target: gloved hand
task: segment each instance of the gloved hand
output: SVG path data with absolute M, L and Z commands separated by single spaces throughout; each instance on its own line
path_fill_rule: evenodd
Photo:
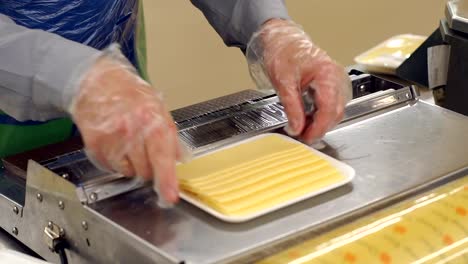
M 297 136 L 309 144 L 320 138 L 343 118 L 345 104 L 351 97 L 351 82 L 344 68 L 340 66 L 310 40 L 309 36 L 296 24 L 290 21 L 273 19 L 264 24 L 259 31 L 255 33 L 248 44 L 247 57 L 250 72 L 259 89 L 271 89 L 272 87 L 276 90 L 283 105 L 288 119 L 288 124 L 285 130 L 290 136 Z M 316 111 L 310 116 L 306 116 L 301 95 L 308 89 L 312 89 L 311 93 L 313 97 Z
M 176 127 L 163 102 L 162 96 L 147 83 L 140 78 L 133 67 L 115 47 L 106 50 L 104 55 L 99 58 L 81 80 L 78 90 L 71 103 L 69 110 L 82 135 L 87 153 L 91 160 L 99 167 L 121 173 L 127 176 L 138 176 L 148 180 L 154 180 L 155 190 L 160 190 L 160 202 L 171 204 L 178 201 L 178 183 L 175 172 L 175 165 L 177 160 L 181 160 L 186 153 L 178 138 Z

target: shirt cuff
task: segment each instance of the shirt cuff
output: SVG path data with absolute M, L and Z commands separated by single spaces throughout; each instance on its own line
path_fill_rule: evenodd
M 249 0 L 240 1 L 235 9 L 232 18 L 232 23 L 236 31 L 240 32 L 239 41 L 243 44 L 241 48 L 245 48 L 245 47 L 254 33 L 259 30 L 262 25 L 267 21 L 274 18 L 283 19 L 290 19 L 287 12 L 287 9 L 283 0 L 257 0 L 253 1 Z

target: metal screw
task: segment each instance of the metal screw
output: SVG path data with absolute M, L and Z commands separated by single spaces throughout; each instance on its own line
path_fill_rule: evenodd
M 18 230 L 15 226 L 12 230 L 12 232 L 14 235 L 18 235 Z
M 407 99 L 410 99 L 410 95 L 411 94 L 407 93 L 405 95 Z
M 64 173 L 60 176 L 63 176 L 61 177 L 67 180 L 69 179 L 69 174 L 68 173 Z
M 13 212 L 16 214 L 20 213 L 19 212 L 19 210 L 17 206 L 14 206 L 13 208 Z
M 65 205 L 63 201 L 59 201 L 58 204 L 59 208 L 63 210 L 65 206 Z
M 43 198 L 41 194 L 39 192 L 36 196 L 37 200 L 40 202 L 42 202 Z
M 86 221 L 82 221 L 81 226 L 82 224 L 82 228 L 85 230 L 88 230 L 88 223 Z
M 63 237 L 65 234 L 65 230 L 62 228 L 60 228 L 59 231 L 59 235 Z
M 51 228 L 53 227 L 53 224 L 50 220 L 47 225 L 50 229 Z
M 98 198 L 98 197 L 97 193 L 94 192 L 90 194 L 90 198 L 92 201 L 96 201 Z

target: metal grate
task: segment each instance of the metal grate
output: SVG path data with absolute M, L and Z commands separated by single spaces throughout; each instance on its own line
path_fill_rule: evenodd
M 193 149 L 195 149 L 206 146 L 210 144 L 242 135 L 246 135 L 252 133 L 259 132 L 275 128 L 282 125 L 287 122 L 287 120 L 282 107 L 278 102 L 273 102 L 270 104 L 262 105 L 243 111 L 238 111 L 231 115 L 227 115 L 223 118 L 219 118 L 212 122 L 206 122 L 197 124 L 193 122 L 191 127 L 184 129 L 179 132 L 181 139 L 189 145 Z
M 179 109 L 172 111 L 171 113 L 176 123 L 178 123 L 201 116 L 234 106 L 250 101 L 254 101 L 270 95 L 256 90 L 245 90 L 240 92 L 233 94 L 221 97 L 211 100 Z

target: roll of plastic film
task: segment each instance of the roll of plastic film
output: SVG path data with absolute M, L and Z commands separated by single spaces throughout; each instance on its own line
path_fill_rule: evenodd
M 378 212 L 337 229 L 272 256 L 259 263 L 315 263 L 324 264 L 347 263 L 352 264 L 363 263 L 368 264 L 379 263 L 383 264 L 400 263 L 420 264 L 425 263 L 468 263 L 468 175 L 423 195 Z

